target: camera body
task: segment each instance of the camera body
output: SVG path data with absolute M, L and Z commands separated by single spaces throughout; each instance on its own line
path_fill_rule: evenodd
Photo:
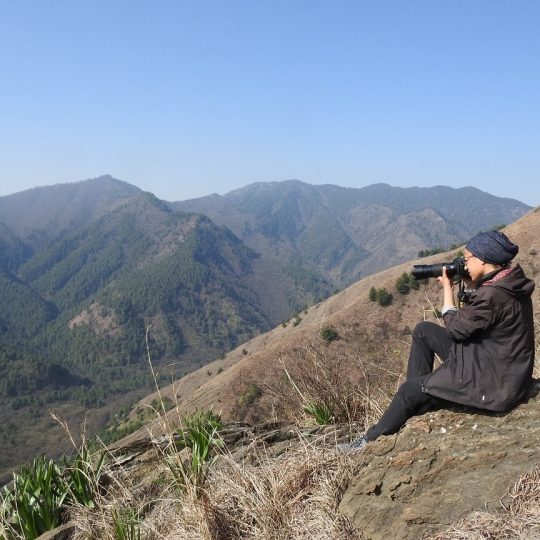
M 460 279 L 465 278 L 469 278 L 470 276 L 467 269 L 465 257 L 457 257 L 451 262 L 447 262 L 430 265 L 413 265 L 412 275 L 417 279 L 427 279 L 442 276 L 442 269 L 445 265 L 447 276 L 450 278 L 456 276 Z

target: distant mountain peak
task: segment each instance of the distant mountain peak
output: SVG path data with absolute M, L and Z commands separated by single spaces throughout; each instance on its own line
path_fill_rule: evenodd
M 3 223 L 7 226 L 22 240 L 36 248 L 36 233 L 39 237 L 38 243 L 41 247 L 59 234 L 94 220 L 115 205 L 143 192 L 137 187 L 108 175 L 103 175 L 98 177 L 76 182 L 43 186 L 0 197 L 0 213 Z

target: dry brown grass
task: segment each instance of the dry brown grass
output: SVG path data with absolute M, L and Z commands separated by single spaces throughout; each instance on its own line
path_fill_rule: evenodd
M 227 456 L 223 457 L 219 468 L 211 474 L 204 497 L 198 498 L 186 496 L 182 502 L 181 509 L 173 518 L 175 526 L 160 537 L 170 539 L 269 539 L 354 539 L 356 536 L 348 520 L 336 511 L 342 490 L 354 469 L 353 461 L 334 452 L 314 447 L 304 442 L 300 447 L 277 458 L 261 456 L 262 463 L 258 466 L 239 464 Z M 155 508 L 148 520 L 148 528 L 158 532 L 159 522 L 171 527 L 163 517 L 168 512 L 164 504 Z
M 215 493 L 211 504 L 217 515 L 226 516 L 226 521 L 237 530 L 237 537 L 267 538 L 271 536 L 286 538 L 311 536 L 335 538 L 342 523 L 336 519 L 336 492 L 344 482 L 340 479 L 344 473 L 343 464 L 333 456 L 305 448 L 298 452 L 289 454 L 280 460 L 267 462 L 262 468 L 254 469 L 242 467 L 230 462 L 229 469 L 216 478 L 221 489 Z M 215 522 L 214 529 L 219 530 L 221 520 Z
M 236 540 L 290 539 L 353 540 L 358 537 L 348 520 L 338 512 L 338 505 L 344 489 L 357 467 L 350 457 L 336 453 L 334 448 L 310 443 L 300 438 L 295 448 L 276 458 L 263 453 L 258 455 L 258 466 L 237 463 L 228 455 L 222 455 L 217 467 L 210 473 L 203 495 L 188 489 L 182 492 L 172 489 L 170 483 L 152 484 L 137 488 L 128 484 L 129 476 L 118 471 L 111 486 L 97 498 L 95 509 L 80 507 L 72 509 L 72 518 L 76 525 L 74 540 L 118 540 L 115 524 L 117 516 L 127 512 L 134 516 L 141 539 L 150 540 L 158 539 L 177 540 Z
M 435 535 L 426 536 L 424 540 L 496 540 L 525 539 L 530 540 L 540 538 L 540 467 L 535 466 L 531 471 L 523 475 L 510 490 L 508 494 L 509 504 L 502 503 L 501 512 L 497 513 L 483 512 L 475 512 L 453 524 L 450 528 L 443 532 Z
M 282 354 L 279 359 L 279 366 L 274 369 L 273 376 L 264 386 L 264 391 L 272 397 L 275 418 L 303 424 L 310 420 L 304 409 L 307 404 L 314 403 L 324 406 L 332 413 L 332 423 L 358 423 L 365 427 L 378 418 L 389 401 L 389 397 L 394 390 L 400 374 L 390 372 L 356 354 L 349 347 L 334 351 L 315 342 L 308 342 L 303 345 L 292 348 Z
M 96 493 L 94 509 L 78 506 L 71 509 L 71 516 L 76 525 L 74 540 L 168 539 L 233 540 L 291 539 L 354 540 L 357 536 L 348 519 L 337 511 L 344 490 L 357 467 L 351 457 L 337 453 L 333 446 L 324 441 L 309 442 L 299 435 L 296 445 L 278 457 L 273 457 L 255 444 L 251 450 L 250 464 L 237 462 L 226 451 L 222 452 L 215 466 L 209 469 L 202 484 L 186 481 L 179 484 L 172 468 L 163 466 L 172 456 L 177 460 L 184 459 L 175 442 L 175 428 L 164 409 L 156 412 L 167 442 L 158 452 L 154 470 L 160 467 L 166 476 L 159 477 L 159 482 L 147 481 L 139 485 L 133 484 L 133 476 L 117 466 L 109 471 L 110 483 L 102 492 Z M 119 536 L 118 523 L 124 518 L 124 536 Z M 310 358 L 317 361 L 322 360 L 311 349 Z M 323 372 L 318 375 L 324 380 L 330 374 Z M 147 355 L 152 370 L 150 354 Z

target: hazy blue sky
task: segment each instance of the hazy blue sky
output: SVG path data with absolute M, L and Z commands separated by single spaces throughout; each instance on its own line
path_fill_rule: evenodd
M 0 195 L 44 184 L 82 180 L 108 173 L 171 201 L 224 192 L 255 182 L 296 178 L 312 184 L 328 183 L 356 187 L 382 181 L 396 186 L 471 185 L 499 196 L 509 196 L 537 206 L 540 202 L 540 1 L 460 0 L 339 1 L 261 0 L 181 1 L 0 0 Z

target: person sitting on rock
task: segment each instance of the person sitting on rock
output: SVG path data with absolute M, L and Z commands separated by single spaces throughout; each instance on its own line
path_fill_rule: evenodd
M 534 289 L 534 282 L 527 278 L 519 265 L 509 266 L 519 248 L 499 231 L 478 233 L 465 245 L 464 256 L 469 277 L 466 282 L 472 289 L 464 306 L 459 310 L 454 303 L 453 283 L 443 266 L 442 276 L 437 278 L 443 289 L 443 307 L 442 312 L 444 327 L 430 322 L 421 322 L 416 326 L 412 336 L 412 343 L 405 382 L 401 385 L 389 406 L 378 422 L 354 442 L 338 446 L 341 452 L 359 451 L 366 443 L 384 435 L 396 433 L 410 417 L 451 404 L 459 404 L 485 410 L 502 412 L 510 410 L 525 397 L 532 378 L 535 351 L 533 313 L 531 295 Z M 442 361 L 442 365 L 433 371 L 435 353 Z

